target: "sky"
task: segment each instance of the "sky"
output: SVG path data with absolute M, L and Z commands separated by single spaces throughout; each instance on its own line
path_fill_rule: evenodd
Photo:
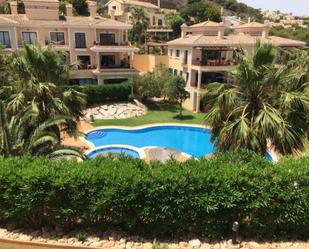
M 263 10 L 272 10 L 277 11 L 275 10 L 280 10 L 281 12 L 288 13 L 292 12 L 295 15 L 309 16 L 309 0 L 239 0 L 237 1 L 245 3 L 255 8 L 260 8 Z

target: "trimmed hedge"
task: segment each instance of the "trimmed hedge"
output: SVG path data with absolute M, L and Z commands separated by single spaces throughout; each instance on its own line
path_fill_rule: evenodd
M 32 158 L 28 157 L 4 159 L 0 157 L 0 222 L 36 228 L 57 226 L 69 229 L 78 226 L 83 228 L 106 229 L 121 228 L 125 231 L 158 237 L 188 234 L 192 234 L 217 238 L 230 235 L 231 225 L 235 219 L 241 223 L 241 235 L 248 236 L 308 238 L 309 230 L 309 158 L 297 159 L 286 159 L 276 164 L 272 164 L 257 156 L 245 152 L 240 155 L 233 154 L 219 155 L 211 159 L 193 160 L 183 163 L 172 161 L 165 164 L 157 163 L 147 164 L 141 160 L 129 158 L 98 158 L 80 163 L 65 160 L 57 161 L 46 158 Z
M 129 101 L 131 97 L 132 88 L 132 84 L 128 81 L 127 81 L 117 84 L 107 84 L 97 85 L 93 84 L 85 85 L 68 85 L 60 86 L 61 89 L 65 90 L 70 89 L 74 89 L 87 95 L 87 104 L 90 105 L 98 104 L 107 102 L 120 101 Z

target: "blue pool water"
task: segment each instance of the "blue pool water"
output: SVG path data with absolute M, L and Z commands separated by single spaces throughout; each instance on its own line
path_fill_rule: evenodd
M 133 157 L 134 158 L 140 158 L 140 156 L 138 152 L 134 150 L 126 148 L 114 147 L 110 147 L 106 148 L 100 148 L 93 151 L 86 156 L 91 159 L 101 154 L 105 154 L 112 153 L 122 154 Z
M 112 129 L 104 129 L 91 132 L 86 135 L 86 139 L 94 144 L 95 147 L 107 145 L 118 144 L 134 146 L 139 148 L 149 146 L 156 146 L 176 149 L 195 157 L 200 157 L 206 154 L 210 154 L 214 151 L 215 144 L 210 141 L 211 130 L 203 128 L 178 126 L 155 126 L 153 127 L 134 130 Z

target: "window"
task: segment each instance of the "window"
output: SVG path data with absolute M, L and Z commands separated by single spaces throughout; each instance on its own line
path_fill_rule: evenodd
M 116 40 L 115 35 L 114 33 L 100 33 L 100 44 L 103 45 L 114 45 L 116 44 Z
M 184 64 L 187 65 L 188 61 L 188 50 L 185 50 L 184 57 Z
M 173 71 L 174 75 L 176 75 L 178 74 L 178 70 L 176 69 L 174 69 L 174 73 Z
M 158 26 L 163 26 L 163 22 L 162 19 L 158 19 Z
M 176 51 L 176 57 L 180 57 L 180 50 L 178 48 Z
M 112 9 L 115 10 L 117 9 L 117 6 L 112 6 Z
M 181 76 L 183 76 L 183 71 L 179 71 L 179 76 L 183 77 Z
M 173 51 L 174 50 L 170 49 L 170 56 L 173 56 Z
M 64 32 L 50 32 L 50 40 L 52 44 L 61 45 L 65 45 L 65 39 Z
M 78 68 L 81 69 L 88 69 L 91 65 L 91 57 L 88 55 L 79 55 L 81 56 L 77 56 L 77 58 L 80 64 L 79 64 Z
M 35 32 L 22 32 L 22 34 L 23 40 L 25 44 L 35 44 L 37 40 L 37 33 Z
M 9 33 L 8 31 L 0 31 L 0 44 L 4 46 L 6 47 L 4 48 L 11 48 L 11 44 L 10 40 Z
M 75 48 L 86 48 L 86 34 L 84 33 L 75 33 Z
M 115 55 L 103 55 L 101 58 L 101 68 L 111 68 L 115 67 Z

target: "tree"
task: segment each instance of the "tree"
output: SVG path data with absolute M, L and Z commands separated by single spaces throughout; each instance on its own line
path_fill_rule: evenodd
M 167 96 L 170 101 L 175 101 L 179 103 L 179 116 L 181 119 L 182 115 L 182 105 L 185 100 L 191 95 L 188 94 L 190 93 L 185 90 L 186 84 L 185 80 L 180 76 L 173 76 L 171 80 L 167 82 L 169 83 L 168 84 L 166 88 L 166 92 Z
M 216 83 L 212 83 L 207 86 L 205 97 L 207 112 L 205 119 L 206 123 L 212 126 L 212 140 L 217 142 L 217 148 L 221 151 L 226 151 L 230 149 L 238 151 L 245 148 L 264 154 L 270 144 L 274 145 L 279 152 L 283 154 L 290 154 L 297 150 L 303 150 L 309 126 L 308 120 L 309 110 L 309 77 L 308 56 L 303 58 L 307 62 L 300 65 L 298 61 L 292 61 L 280 66 L 276 65 L 276 61 L 278 52 L 278 48 L 270 44 L 262 44 L 258 41 L 253 55 L 249 56 L 245 49 L 235 54 L 239 65 L 237 69 L 231 73 L 231 83 L 227 84 Z
M 132 7 L 131 10 L 132 18 L 132 22 L 133 26 L 129 33 L 129 37 L 131 41 L 136 42 L 140 43 L 138 44 L 143 44 L 145 41 L 146 34 L 148 23 L 147 18 L 143 9 L 139 7 Z
M 140 99 L 145 101 L 149 98 L 154 97 L 165 97 L 166 95 L 166 87 L 168 83 L 171 79 L 172 77 L 170 73 L 166 67 L 162 64 L 158 65 L 157 65 L 153 71 L 149 72 L 142 76 L 138 76 L 133 79 L 133 86 L 135 93 Z
M 45 47 L 38 45 L 25 45 L 21 50 L 12 54 L 8 56 L 8 61 L 11 66 L 11 69 L 16 78 L 22 79 L 26 81 L 30 80 L 38 82 L 52 82 L 56 84 L 67 84 L 69 77 L 69 73 L 72 68 L 77 65 L 74 63 L 66 63 L 66 54 L 62 52 L 55 51 L 52 45 Z
M 179 11 L 182 18 L 186 21 L 187 24 L 191 24 L 198 23 L 209 20 L 216 22 L 220 22 L 222 21 L 221 17 L 220 10 L 210 3 L 205 1 L 200 0 L 202 1 L 196 1 L 192 3 L 187 5 Z
M 5 102 L 6 110 L 11 116 L 15 116 L 29 108 L 38 113 L 35 118 L 36 122 L 28 125 L 28 130 L 32 130 L 39 125 L 59 115 L 66 117 L 66 122 L 62 124 L 69 133 L 73 134 L 76 130 L 76 121 L 83 115 L 82 110 L 86 103 L 86 96 L 78 91 L 71 89 L 62 92 L 53 82 L 61 83 L 61 79 L 65 77 L 67 69 L 71 66 L 61 64 L 61 57 L 49 47 L 46 49 L 32 45 L 27 45 L 20 51 L 14 55 L 9 55 L 7 59 L 9 70 L 15 76 L 0 85 L 0 98 Z M 60 137 L 60 130 L 58 126 L 53 126 L 54 130 Z
M 74 11 L 74 14 L 80 16 L 88 16 L 89 14 L 89 12 L 87 4 L 85 0 L 69 0 L 69 3 L 71 3 L 73 7 Z
M 184 22 L 185 24 L 185 19 L 181 17 L 179 13 L 176 13 L 172 12 L 168 14 L 167 14 L 165 18 L 166 18 L 166 22 L 168 27 L 173 30 L 173 32 L 172 34 L 174 38 L 179 37 L 181 33 L 181 26 Z
M 57 135 L 49 129 L 55 125 L 59 126 L 67 121 L 64 117 L 56 117 L 40 124 L 31 131 L 28 130 L 29 124 L 38 113 L 29 108 L 23 112 L 18 113 L 16 116 L 9 116 L 5 109 L 3 101 L 0 101 L 0 155 L 5 157 L 14 156 L 20 156 L 28 154 L 33 156 L 44 155 L 54 156 L 67 155 L 71 155 L 81 157 L 80 151 L 76 149 L 60 146 L 60 141 Z

